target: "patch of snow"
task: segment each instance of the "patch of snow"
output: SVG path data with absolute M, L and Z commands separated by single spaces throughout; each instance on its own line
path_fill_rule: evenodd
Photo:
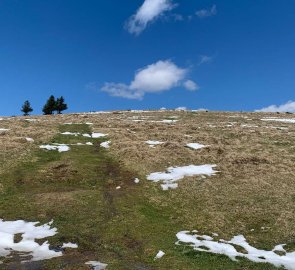
M 295 123 L 295 119 L 294 118 L 292 119 L 276 118 L 266 117 L 268 118 L 263 118 L 260 120 L 265 121 L 272 121 L 276 122 L 291 123 Z
M 178 184 L 176 183 L 163 183 L 165 184 L 161 184 L 162 190 L 166 191 L 170 189 L 174 189 L 178 188 Z
M 38 120 L 36 119 L 24 119 L 25 121 L 32 122 L 36 122 Z
M 155 260 L 162 258 L 165 254 L 165 251 L 164 253 L 161 249 L 156 255 L 154 259 Z
M 78 245 L 74 243 L 68 242 L 70 243 L 63 243 L 62 248 L 78 248 Z
M 106 264 L 96 261 L 89 261 L 84 264 L 91 265 L 93 268 L 93 270 L 102 270 L 106 269 L 106 268 L 108 264 Z
M 91 135 L 86 133 L 82 134 L 83 137 L 87 137 L 91 138 Z
M 69 146 L 64 144 L 59 144 L 61 145 L 44 145 L 38 146 L 42 149 L 45 149 L 50 151 L 53 150 L 57 150 L 59 152 L 66 152 L 70 150 L 70 147 Z
M 93 125 L 93 123 L 89 122 L 84 123 L 87 125 Z
M 117 186 L 116 189 L 117 190 L 121 189 L 121 186 Z
M 93 145 L 93 143 L 91 142 L 86 142 L 85 145 Z
M 64 132 L 60 134 L 65 135 L 69 135 L 76 136 L 80 135 L 80 133 L 72 132 Z
M 168 123 L 175 123 L 179 120 L 173 119 L 165 119 L 161 121 L 157 121 L 157 122 Z
M 185 145 L 190 148 L 195 150 L 200 149 L 206 147 L 207 147 L 209 146 L 197 143 L 189 143 Z
M 53 236 L 57 233 L 57 228 L 50 228 L 52 222 L 42 225 L 37 226 L 38 222 L 26 222 L 22 220 L 14 221 L 4 221 L 0 218 L 0 257 L 5 257 L 10 256 L 12 252 L 27 253 L 27 255 L 31 257 L 30 261 L 37 261 L 49 259 L 56 257 L 62 256 L 62 252 L 59 252 L 49 249 L 49 245 L 47 241 L 40 245 L 34 239 L 41 239 Z M 15 235 L 20 234 L 22 238 L 17 244 L 14 240 Z
M 295 270 L 295 252 L 291 252 L 289 253 L 284 249 L 284 245 L 277 245 L 272 251 L 268 251 L 260 249 L 257 249 L 248 243 L 243 235 L 234 236 L 230 241 L 226 241 L 221 239 L 219 241 L 215 241 L 210 237 L 198 235 L 195 230 L 193 235 L 188 231 L 182 231 L 178 233 L 177 232 L 176 236 L 178 240 L 176 243 L 178 245 L 183 244 L 187 244 L 197 251 L 210 253 L 217 254 L 222 254 L 228 256 L 231 260 L 237 261 L 236 257 L 243 257 L 255 262 L 268 263 L 272 264 L 277 267 L 284 267 L 289 270 Z M 242 248 L 247 251 L 247 253 L 243 253 L 236 250 L 235 246 L 238 246 Z M 279 255 L 274 252 L 276 251 L 280 251 L 284 253 L 283 255 Z
M 112 142 L 110 141 L 107 141 L 103 142 L 99 145 L 102 147 L 107 149 L 111 147 L 110 146 L 109 144 Z
M 94 133 L 96 132 L 92 133 L 91 137 L 94 138 L 99 138 L 107 136 L 109 134 L 98 133 Z
M 162 181 L 164 183 L 161 185 L 163 190 L 172 189 L 174 189 L 178 187 L 177 183 L 174 183 L 182 179 L 185 177 L 199 175 L 207 175 L 209 176 L 214 175 L 218 172 L 213 169 L 217 166 L 215 165 L 210 165 L 206 164 L 208 165 L 192 165 L 180 167 L 169 167 L 166 172 L 157 172 L 147 175 L 147 180 L 153 181 L 156 182 Z
M 0 127 L 0 132 L 3 131 L 3 132 L 8 131 L 11 129 L 1 128 Z
M 157 141 L 149 140 L 144 142 L 149 145 L 151 147 L 153 147 L 157 145 L 163 144 L 165 142 Z
M 25 138 L 27 142 L 34 142 L 34 139 L 27 137 Z
M 138 178 L 135 178 L 134 181 L 134 183 L 138 184 L 140 181 Z

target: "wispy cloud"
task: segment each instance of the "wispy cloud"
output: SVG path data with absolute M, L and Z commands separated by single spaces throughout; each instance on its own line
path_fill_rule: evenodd
M 258 112 L 295 112 L 295 101 L 288 101 L 287 103 L 279 105 L 271 105 L 267 107 L 257 110 L 255 111 Z
M 214 5 L 209 9 L 203 9 L 196 11 L 196 14 L 199 18 L 203 18 L 215 16 L 217 13 L 217 9 L 216 5 Z
M 146 28 L 148 24 L 154 21 L 166 12 L 173 9 L 173 8 L 177 5 L 173 4 L 172 0 L 145 0 L 144 2 L 137 11 L 136 14 L 132 15 L 129 19 L 126 24 L 126 28 L 130 33 L 138 35 L 139 34 Z
M 198 65 L 206 64 L 212 62 L 214 58 L 214 56 L 200 55 Z
M 111 95 L 111 96 L 120 97 L 131 99 L 142 99 L 146 93 L 157 93 L 170 90 L 171 89 L 182 84 L 186 89 L 191 90 L 196 90 L 198 87 L 196 83 L 190 80 L 183 82 L 187 76 L 188 70 L 184 68 L 179 67 L 169 60 L 164 61 L 159 61 L 155 63 L 141 69 L 136 72 L 133 80 L 129 84 L 119 83 L 105 83 L 101 90 Z

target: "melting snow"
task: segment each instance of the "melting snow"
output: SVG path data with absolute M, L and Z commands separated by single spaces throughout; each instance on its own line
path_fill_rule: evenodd
M 274 266 L 279 267 L 283 266 L 289 270 L 295 270 L 295 252 L 291 252 L 289 253 L 284 249 L 284 245 L 279 245 L 275 246 L 273 250 L 269 251 L 257 249 L 253 247 L 248 243 L 243 235 L 234 236 L 230 241 L 220 240 L 215 242 L 210 236 L 202 235 L 198 235 L 196 230 L 193 235 L 188 231 L 182 231 L 176 234 L 177 239 L 178 237 L 177 245 L 183 244 L 187 244 L 197 251 L 212 253 L 217 254 L 222 254 L 228 256 L 231 260 L 237 261 L 236 257 L 243 257 L 248 259 L 254 262 L 260 262 L 273 264 Z M 242 248 L 247 251 L 247 253 L 243 253 L 236 250 L 235 246 L 238 246 Z M 283 255 L 279 255 L 274 251 L 279 251 L 284 253 Z
M 140 181 L 138 178 L 135 178 L 134 181 L 134 183 L 138 184 Z
M 62 248 L 78 248 L 78 245 L 74 243 L 68 242 L 70 243 L 64 243 L 62 246 Z
M 41 239 L 53 236 L 57 233 L 57 228 L 49 228 L 52 222 L 39 226 L 35 226 L 40 222 L 26 222 L 22 220 L 14 221 L 4 221 L 0 218 L 0 257 L 5 257 L 9 256 L 13 251 L 21 253 L 25 255 L 32 256 L 31 261 L 36 261 L 50 259 L 56 257 L 62 256 L 62 252 L 59 252 L 49 249 L 49 245 L 47 241 L 40 245 L 34 239 Z M 22 239 L 18 243 L 14 242 L 14 238 L 16 234 L 21 234 Z
M 295 119 L 294 118 L 292 119 L 274 118 L 269 117 L 267 118 L 263 118 L 260 120 L 265 121 L 273 121 L 277 122 L 290 123 L 295 123 Z
M 153 147 L 157 145 L 163 144 L 165 142 L 157 141 L 149 140 L 144 142 L 149 145 L 151 147 Z
M 107 141 L 103 142 L 99 145 L 102 147 L 107 149 L 111 147 L 110 146 L 109 144 L 112 142 L 110 141 Z
M 183 178 L 188 176 L 203 175 L 207 175 L 209 176 L 214 175 L 218 172 L 213 169 L 217 165 L 210 165 L 206 164 L 208 165 L 192 165 L 181 167 L 169 167 L 166 172 L 159 172 L 151 173 L 151 174 L 147 176 L 147 180 L 153 181 L 156 182 L 162 181 L 163 183 L 161 186 L 163 190 L 174 189 L 178 187 L 177 181 L 183 179 Z
M 197 143 L 188 143 L 186 146 L 188 147 L 196 150 L 199 149 L 206 147 L 208 146 L 206 145 L 205 145 Z
M 90 262 L 86 262 L 85 264 L 93 266 L 93 270 L 102 270 L 106 269 L 107 266 L 108 265 L 97 261 L 88 261 Z
M 157 254 L 154 259 L 155 260 L 162 258 L 165 254 L 166 253 L 160 250 Z
M 107 136 L 109 134 L 97 133 L 92 133 L 92 138 L 98 138 Z
M 34 142 L 34 139 L 27 137 L 26 140 L 28 142 Z
M 51 150 L 58 150 L 58 152 L 66 152 L 70 150 L 70 147 L 68 145 L 62 144 L 59 144 L 55 145 L 41 145 L 40 147 L 41 149 L 45 149 L 50 151 Z
M 3 131 L 9 131 L 11 129 L 0 128 L 0 132 Z
M 65 135 L 71 135 L 76 136 L 80 135 L 80 133 L 68 132 L 64 132 L 60 134 Z

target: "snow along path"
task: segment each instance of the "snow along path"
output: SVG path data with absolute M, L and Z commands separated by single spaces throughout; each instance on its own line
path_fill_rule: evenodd
M 42 145 L 38 146 L 42 149 L 45 149 L 50 151 L 53 150 L 57 150 L 59 152 L 66 152 L 70 150 L 70 147 L 68 145 L 62 144 L 58 144 L 54 145 Z
M 35 239 L 41 239 L 53 236 L 58 233 L 56 228 L 51 228 L 52 221 L 46 224 L 37 226 L 38 222 L 26 222 L 22 220 L 12 221 L 4 221 L 0 218 L 0 257 L 5 257 L 10 256 L 12 252 L 19 252 L 28 256 L 33 257 L 29 260 L 33 261 L 37 261 L 50 259 L 56 257 L 62 256 L 62 252 L 58 251 L 51 250 L 49 247 L 48 241 L 46 241 L 41 245 L 36 242 Z M 13 241 L 16 234 L 21 234 L 22 239 L 18 242 Z M 25 262 L 26 260 L 22 261 Z
M 197 143 L 190 143 L 186 144 L 187 147 L 195 150 L 200 149 L 206 147 L 208 147 L 208 145 L 205 145 Z
M 212 237 L 205 235 L 198 235 L 196 230 L 192 232 L 186 231 L 182 231 L 178 233 L 177 232 L 176 236 L 178 240 L 175 244 L 179 245 L 186 244 L 190 246 L 197 251 L 218 254 L 222 254 L 228 256 L 231 260 L 237 261 L 236 257 L 243 257 L 255 262 L 270 263 L 277 267 L 283 266 L 289 270 L 295 270 L 295 252 L 291 252 L 289 253 L 284 249 L 284 245 L 278 245 L 273 248 L 273 250 L 269 251 L 257 249 L 253 247 L 248 243 L 243 235 L 234 236 L 230 241 L 226 241 L 221 239 L 219 241 L 215 241 Z M 248 253 L 243 253 L 236 250 L 235 246 L 238 246 L 244 249 Z M 275 251 L 279 251 L 285 253 L 282 255 L 278 255 Z
M 77 136 L 81 135 L 82 136 L 92 138 L 98 138 L 105 137 L 109 134 L 106 134 L 94 132 L 91 134 L 86 133 L 82 134 L 78 132 L 65 132 L 61 133 L 62 135 Z
M 157 172 L 147 175 L 147 180 L 148 180 L 156 182 L 162 181 L 164 183 L 161 186 L 163 190 L 174 189 L 178 187 L 177 181 L 183 179 L 183 178 L 188 176 L 203 175 L 207 175 L 209 176 L 214 175 L 219 171 L 215 171 L 214 168 L 218 165 L 210 165 L 206 164 L 208 165 L 192 165 L 181 167 L 169 167 L 166 172 Z

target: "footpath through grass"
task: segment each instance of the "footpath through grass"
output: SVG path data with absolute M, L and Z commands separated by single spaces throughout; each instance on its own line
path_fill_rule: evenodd
M 84 145 L 72 146 L 70 151 L 62 153 L 37 149 L 33 152 L 28 161 L 20 164 L 13 170 L 1 175 L 1 181 L 3 188 L 0 198 L 0 217 L 6 220 L 13 220 L 22 219 L 28 221 L 40 221 L 42 224 L 54 219 L 53 226 L 58 229 L 58 234 L 48 239 L 51 246 L 57 249 L 65 242 L 78 243 L 78 249 L 67 249 L 62 257 L 40 262 L 21 264 L 17 255 L 1 260 L 5 263 L 0 265 L 0 269 L 38 269 L 42 270 L 71 269 L 89 269 L 85 262 L 91 260 L 101 261 L 108 264 L 108 270 L 135 269 L 139 270 L 160 269 L 252 269 L 277 269 L 267 264 L 255 264 L 245 260 L 234 262 L 224 256 L 212 255 L 204 253 L 197 253 L 186 247 L 174 245 L 176 239 L 175 235 L 179 230 L 187 229 L 181 221 L 181 211 L 176 204 L 158 204 L 148 199 L 155 192 L 163 193 L 163 202 L 170 201 L 170 192 L 166 193 L 160 190 L 149 189 L 149 184 L 142 179 L 139 184 L 134 184 L 134 178 L 139 176 L 134 172 L 128 171 L 110 155 L 106 149 L 100 147 L 100 143 L 108 138 L 95 139 L 79 136 L 67 136 L 59 134 L 50 143 L 63 143 L 70 144 L 92 142 L 93 146 Z M 92 133 L 88 125 L 61 125 L 60 132 Z M 165 251 L 166 255 L 158 261 L 154 261 L 154 257 L 159 250 Z

